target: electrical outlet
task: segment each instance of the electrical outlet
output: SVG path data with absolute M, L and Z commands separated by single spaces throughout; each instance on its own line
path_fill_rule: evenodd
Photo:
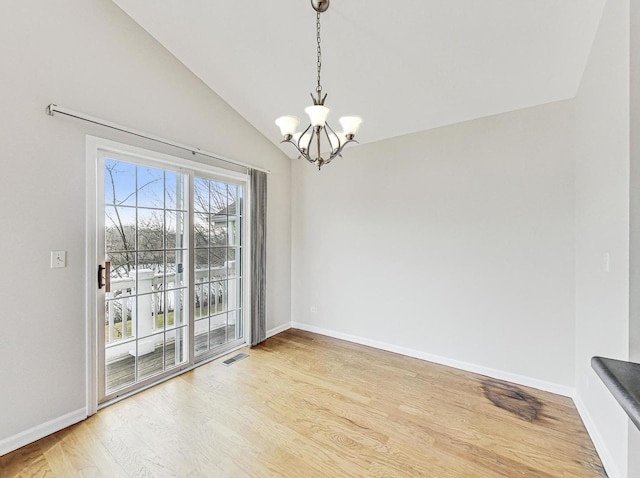
M 311 306 L 310 308 L 310 312 L 314 314 L 318 314 L 319 312 L 319 308 L 314 306 Z
M 66 251 L 51 251 L 51 268 L 62 268 L 66 267 Z

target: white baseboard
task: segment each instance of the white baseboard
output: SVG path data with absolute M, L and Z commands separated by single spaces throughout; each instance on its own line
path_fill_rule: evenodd
M 271 329 L 266 332 L 266 338 L 269 338 L 291 328 L 292 328 L 292 324 L 289 322 L 279 326 Z
M 525 376 L 486 367 L 420 351 L 387 343 L 334 331 L 298 322 L 292 322 L 291 327 L 363 345 L 443 365 L 502 380 L 572 398 L 574 394 L 574 388 Z
M 87 418 L 86 408 L 82 408 L 34 427 L 7 438 L 0 441 L 0 456 L 4 455 L 19 448 L 81 421 Z
M 612 457 L 610 452 L 598 430 L 587 408 L 584 403 L 576 393 L 573 398 L 573 401 L 580 416 L 602 462 L 606 472 L 609 478 L 623 478 L 624 476 L 620 471 Z

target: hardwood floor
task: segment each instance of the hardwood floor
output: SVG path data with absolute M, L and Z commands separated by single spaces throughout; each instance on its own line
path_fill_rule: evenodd
M 606 477 L 594 448 L 570 399 L 438 365 L 292 329 L 268 340 L 262 346 L 248 350 L 250 357 L 226 368 L 216 361 L 111 406 L 83 422 L 0 458 L 0 477 L 72 477 L 76 476 L 189 477 L 269 477 L 418 476 L 435 477 Z

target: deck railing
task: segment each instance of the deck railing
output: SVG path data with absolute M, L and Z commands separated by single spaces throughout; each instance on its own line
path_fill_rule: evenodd
M 107 346 L 107 360 L 115 358 L 124 354 L 141 355 L 153 351 L 154 346 L 153 342 L 145 341 L 145 347 L 135 346 L 135 339 L 150 336 L 163 330 L 172 330 L 187 320 L 183 313 L 188 308 L 185 283 L 176 282 L 176 273 L 157 273 L 149 269 L 138 269 L 130 272 L 127 277 L 111 279 L 111 292 L 106 294 L 107 304 L 105 312 L 105 339 Z M 225 282 L 214 282 L 226 279 L 226 272 L 229 267 L 234 268 L 234 261 L 215 268 L 195 270 L 195 314 L 197 318 L 237 308 L 236 280 L 228 281 L 228 291 L 221 285 Z M 214 289 L 213 283 L 220 285 Z M 184 278 L 185 274 L 178 274 Z M 185 280 L 178 277 L 178 281 Z

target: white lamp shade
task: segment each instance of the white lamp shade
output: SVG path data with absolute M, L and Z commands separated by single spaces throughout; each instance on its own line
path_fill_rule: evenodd
M 309 116 L 311 124 L 315 127 L 317 126 L 324 127 L 327 118 L 330 111 L 330 109 L 324 106 L 320 105 L 313 105 L 305 108 L 305 112 Z
M 299 148 L 307 150 L 309 149 L 309 145 L 311 138 L 311 134 L 307 133 L 306 132 L 303 137 L 301 132 L 299 132 L 294 134 L 293 138 Z
M 362 121 L 362 118 L 358 116 L 345 116 L 338 119 L 343 129 L 344 134 L 347 136 L 356 134 Z
M 293 136 L 296 130 L 297 126 L 299 122 L 298 118 L 293 116 L 282 116 L 275 120 L 275 124 L 280 128 L 282 136 L 286 136 L 290 135 Z
M 338 148 L 342 145 L 344 145 L 347 140 L 345 134 L 341 132 L 337 132 L 336 134 L 330 133 L 329 136 L 330 141 L 332 149 L 332 150 L 336 150 Z

